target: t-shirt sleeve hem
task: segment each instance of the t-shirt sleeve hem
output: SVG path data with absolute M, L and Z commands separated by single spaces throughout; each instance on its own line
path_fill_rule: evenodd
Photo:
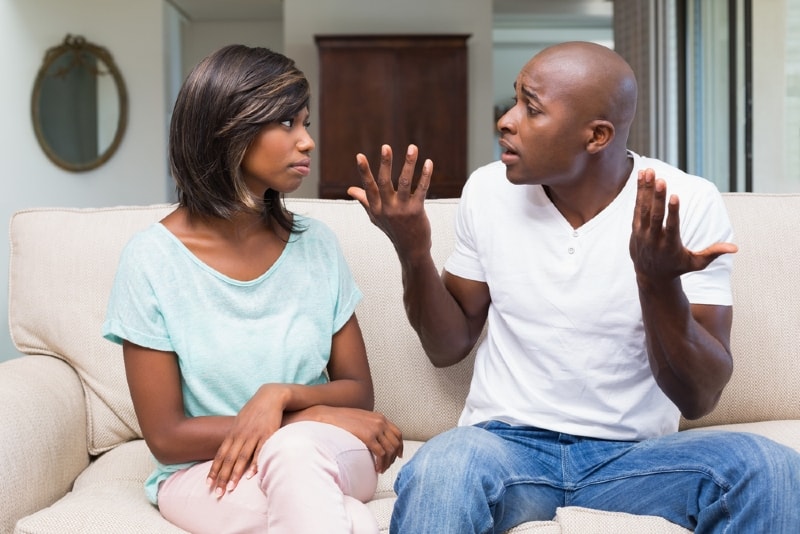
M 115 320 L 107 320 L 103 325 L 103 337 L 108 340 L 121 345 L 126 340 L 137 345 L 150 349 L 168 352 L 175 351 L 168 339 L 154 337 L 135 330 L 124 325 Z
M 447 272 L 458 277 L 470 280 L 482 282 L 486 282 L 486 278 L 482 270 L 471 269 L 465 266 L 454 259 L 452 255 L 445 263 L 444 268 Z
M 362 300 L 363 296 L 362 292 L 360 290 L 356 290 L 353 294 L 347 305 L 342 307 L 342 308 L 335 319 L 333 327 L 334 327 L 333 331 L 336 333 L 348 322 L 355 312 L 358 303 Z

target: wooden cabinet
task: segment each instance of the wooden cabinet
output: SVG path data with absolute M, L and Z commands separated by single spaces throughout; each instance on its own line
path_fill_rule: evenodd
M 407 146 L 412 143 L 420 148 L 416 177 L 425 158 L 430 158 L 435 165 L 428 198 L 459 197 L 467 172 L 467 35 L 367 35 L 337 36 L 316 36 L 320 69 L 319 95 L 314 100 L 319 104 L 319 116 L 320 198 L 347 198 L 347 187 L 361 184 L 354 156 L 359 152 L 367 155 L 374 173 L 378 167 L 381 144 L 391 144 L 393 151 L 393 180 L 401 168 Z

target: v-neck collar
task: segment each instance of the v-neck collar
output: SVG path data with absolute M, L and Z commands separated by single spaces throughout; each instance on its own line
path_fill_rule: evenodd
M 540 201 L 550 212 L 552 217 L 559 222 L 566 232 L 572 234 L 576 232 L 584 234 L 601 225 L 604 220 L 620 209 L 626 209 L 631 205 L 630 200 L 636 193 L 636 178 L 639 166 L 638 161 L 638 155 L 628 149 L 627 154 L 633 163 L 631 172 L 627 179 L 625 184 L 618 194 L 612 200 L 608 205 L 603 208 L 600 212 L 580 226 L 575 229 L 554 204 L 547 194 L 543 186 L 538 186 L 538 193 L 540 196 Z

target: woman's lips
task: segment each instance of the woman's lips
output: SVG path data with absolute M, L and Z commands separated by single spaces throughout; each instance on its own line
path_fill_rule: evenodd
M 303 176 L 307 176 L 310 172 L 310 168 L 311 160 L 309 159 L 305 159 L 300 161 L 297 161 L 290 166 Z

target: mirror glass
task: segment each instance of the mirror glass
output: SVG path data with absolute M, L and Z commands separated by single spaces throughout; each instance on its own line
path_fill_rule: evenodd
M 34 128 L 38 141 L 48 158 L 61 168 L 75 172 L 85 171 L 98 167 L 112 156 L 121 141 L 127 122 L 127 93 L 122 77 L 109 52 L 104 48 L 86 41 L 83 37 L 67 35 L 62 44 L 48 50 L 35 82 L 32 99 L 32 112 Z

